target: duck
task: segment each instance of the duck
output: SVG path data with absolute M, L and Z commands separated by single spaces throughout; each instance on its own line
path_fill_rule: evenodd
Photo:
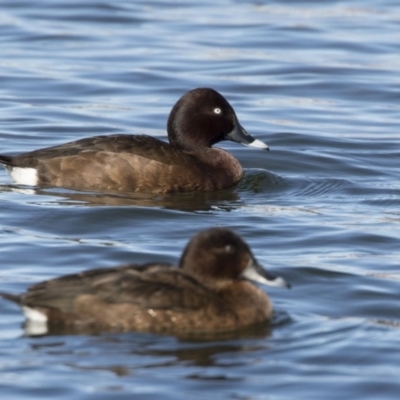
M 114 134 L 90 137 L 13 156 L 0 155 L 0 163 L 6 168 L 15 184 L 34 186 L 45 188 L 61 188 L 87 191 L 169 193 L 179 192 L 210 191 L 228 188 L 236 184 L 243 177 L 243 170 L 238 160 L 230 152 L 212 146 L 224 140 L 229 140 L 248 146 L 269 151 L 268 145 L 253 137 L 242 127 L 231 105 L 220 93 L 211 88 L 196 88 L 185 93 L 176 103 L 170 112 L 167 124 L 169 143 L 147 135 Z
M 257 262 L 248 245 L 240 236 L 231 230 L 223 227 L 213 227 L 201 231 L 191 238 L 184 249 L 177 266 L 166 263 L 152 262 L 140 265 L 127 265 L 110 268 L 97 268 L 74 274 L 67 275 L 35 284 L 24 293 L 17 295 L 0 291 L 0 296 L 17 304 L 21 307 L 28 323 L 40 326 L 39 333 L 48 333 L 58 329 L 89 329 L 93 332 L 110 331 L 126 332 L 132 331 L 162 334 L 191 335 L 224 332 L 234 332 L 253 325 L 270 321 L 273 314 L 272 304 L 268 296 L 256 283 L 279 287 L 291 287 L 282 277 L 276 276 L 266 270 Z

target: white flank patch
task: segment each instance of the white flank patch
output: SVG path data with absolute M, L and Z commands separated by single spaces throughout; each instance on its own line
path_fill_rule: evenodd
M 43 313 L 35 309 L 26 306 L 22 306 L 22 309 L 25 316 L 29 321 L 37 323 L 46 324 L 48 319 L 48 317 Z
M 247 144 L 247 146 L 252 147 L 264 149 L 269 149 L 268 145 L 257 139 L 254 140 L 254 141 L 249 144 Z
M 10 175 L 16 184 L 27 185 L 32 186 L 36 186 L 38 181 L 37 173 L 37 169 L 33 168 L 26 168 L 14 167 L 9 171 Z

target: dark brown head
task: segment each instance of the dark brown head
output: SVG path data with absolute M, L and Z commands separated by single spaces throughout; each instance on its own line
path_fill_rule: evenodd
M 182 255 L 179 266 L 206 286 L 215 289 L 222 288 L 238 279 L 246 279 L 273 286 L 289 286 L 282 278 L 274 276 L 266 271 L 258 264 L 249 247 L 239 236 L 230 230 L 225 228 L 210 228 L 199 233 L 192 238 L 187 245 Z
M 246 131 L 240 124 L 233 109 L 226 99 L 218 92 L 210 88 L 198 88 L 188 92 L 179 99 L 172 109 L 169 117 L 167 126 L 168 134 L 171 145 L 188 151 L 192 151 L 198 148 L 210 147 L 219 142 L 225 140 L 231 140 L 246 145 L 260 148 L 268 150 L 268 146 L 262 142 L 253 138 Z

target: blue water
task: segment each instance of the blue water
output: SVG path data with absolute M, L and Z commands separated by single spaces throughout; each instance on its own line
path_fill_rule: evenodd
M 393 1 L 238 1 L 148 1 L 4 0 L 0 2 L 0 154 L 15 154 L 96 134 L 121 133 L 144 133 L 166 140 L 166 118 L 173 104 L 186 90 L 207 85 L 220 91 L 232 104 L 243 126 L 254 136 L 270 145 L 269 153 L 229 143 L 221 144 L 238 158 L 245 169 L 245 177 L 236 187 L 215 193 L 160 196 L 113 196 L 58 190 L 35 190 L 13 186 L 6 171 L 0 170 L 0 290 L 19 293 L 38 281 L 91 268 L 161 260 L 175 263 L 188 239 L 201 228 L 220 225 L 232 228 L 246 239 L 261 264 L 292 282 L 292 290 L 267 289 L 276 309 L 273 324 L 237 337 L 201 342 L 181 341 L 173 337 L 138 333 L 31 337 L 24 334 L 22 313 L 12 304 L 0 300 L 0 397 L 6 399 L 205 399 L 398 399 L 399 395 L 400 293 L 400 146 L 400 3 Z

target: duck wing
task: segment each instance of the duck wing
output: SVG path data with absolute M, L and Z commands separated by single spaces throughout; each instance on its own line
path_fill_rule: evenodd
M 62 312 L 73 312 L 75 300 L 82 295 L 91 295 L 97 297 L 101 301 L 108 304 L 118 304 L 127 303 L 134 304 L 142 308 L 155 309 L 198 309 L 206 305 L 210 298 L 216 297 L 216 295 L 180 269 L 167 264 L 149 264 L 142 266 L 132 265 L 108 269 L 96 269 L 43 282 L 30 287 L 26 293 L 19 296 L 19 300 L 8 299 L 32 308 L 47 308 L 56 309 Z
M 144 135 L 127 135 L 117 134 L 115 135 L 99 136 L 89 137 L 59 145 L 40 149 L 25 153 L 12 157 L 2 156 L 5 158 L 4 162 L 16 166 L 26 168 L 36 168 L 42 162 L 57 159 L 62 159 L 80 155 L 84 156 L 90 153 L 99 153 L 104 152 L 112 154 L 127 154 L 150 158 L 154 158 L 159 162 L 167 154 L 171 154 L 171 146 L 167 143 L 150 136 Z

